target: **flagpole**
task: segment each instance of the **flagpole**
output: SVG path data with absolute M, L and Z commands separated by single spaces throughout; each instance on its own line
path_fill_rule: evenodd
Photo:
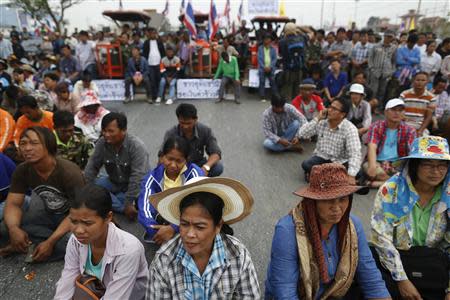
M 321 9 L 320 25 L 320 28 L 323 28 L 323 22 L 324 6 L 324 0 L 322 0 Z

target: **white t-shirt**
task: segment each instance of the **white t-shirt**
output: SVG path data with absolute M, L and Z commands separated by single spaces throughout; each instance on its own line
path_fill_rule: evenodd
M 149 45 L 150 49 L 149 53 L 148 62 L 150 66 L 154 66 L 159 65 L 161 60 L 161 56 L 159 52 L 158 43 L 157 45 L 157 40 L 150 40 L 150 44 Z

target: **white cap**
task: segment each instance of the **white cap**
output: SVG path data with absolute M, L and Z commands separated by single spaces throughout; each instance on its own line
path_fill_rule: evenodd
M 385 110 L 387 110 L 394 107 L 398 106 L 402 105 L 400 106 L 405 106 L 405 105 L 404 101 L 398 98 L 395 98 L 390 100 L 386 103 Z
M 354 83 L 356 84 L 352 84 L 348 93 L 350 94 L 351 93 L 356 93 L 360 94 L 365 95 L 364 88 L 364 86 L 360 84 Z

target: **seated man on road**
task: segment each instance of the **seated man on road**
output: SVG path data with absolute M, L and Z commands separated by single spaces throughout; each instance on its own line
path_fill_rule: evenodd
M 374 112 L 378 105 L 378 99 L 376 99 L 374 93 L 371 88 L 367 85 L 367 81 L 366 74 L 362 71 L 358 72 L 356 72 L 353 78 L 352 83 L 348 84 L 344 89 L 343 93 L 344 95 L 348 93 L 350 89 L 351 86 L 356 83 L 359 84 L 363 85 L 364 89 L 365 96 L 365 100 L 370 103 L 372 113 Z
M 128 61 L 128 63 L 125 75 L 125 98 L 124 103 L 127 103 L 131 101 L 130 90 L 131 85 L 133 85 L 133 90 L 138 86 L 143 85 L 146 91 L 147 102 L 152 103 L 151 92 L 151 88 L 149 76 L 149 69 L 147 60 L 141 56 L 139 46 L 134 46 L 131 51 L 132 57 Z
M 270 151 L 279 152 L 290 150 L 291 151 L 296 151 L 301 153 L 303 149 L 299 143 L 299 140 L 297 136 L 298 131 L 301 126 L 307 123 L 306 118 L 292 105 L 287 103 L 281 96 L 273 95 L 271 101 L 271 107 L 267 108 L 263 113 L 263 131 L 266 139 L 264 141 L 263 146 Z
M 371 108 L 369 103 L 366 101 L 364 99 L 366 95 L 364 91 L 364 86 L 360 84 L 352 84 L 348 93 L 352 104 L 349 112 L 347 115 L 347 119 L 355 125 L 358 129 L 358 134 L 361 136 L 365 134 L 368 130 L 372 122 Z
M 410 146 L 416 137 L 416 130 L 412 127 L 408 125 L 403 121 L 405 108 L 405 104 L 403 100 L 399 99 L 391 99 L 386 103 L 385 110 L 385 120 L 378 120 L 370 126 L 367 136 L 367 160 L 363 165 L 363 169 L 369 180 L 365 185 L 375 188 L 380 186 L 393 175 L 399 171 L 400 164 L 396 161 L 401 157 L 408 156 L 410 150 Z
M 137 212 L 135 203 L 139 195 L 139 186 L 140 182 L 149 169 L 149 155 L 145 148 L 144 144 L 139 138 L 127 133 L 127 119 L 125 115 L 120 113 L 111 112 L 103 117 L 101 125 L 103 135 L 96 143 L 93 155 L 89 159 L 88 163 L 85 170 L 85 176 L 88 183 L 95 183 L 106 188 L 110 191 L 113 203 L 113 209 L 115 212 L 124 213 L 128 219 L 133 220 L 137 217 Z M 108 176 L 96 178 L 102 166 L 104 166 Z
M 305 173 L 305 179 L 308 181 L 312 167 L 315 165 L 333 162 L 344 164 L 347 168 L 350 182 L 355 183 L 355 177 L 360 170 L 361 162 L 361 144 L 357 129 L 346 117 L 350 110 L 351 103 L 346 98 L 338 98 L 332 102 L 328 108 L 321 111 L 317 117 L 300 128 L 298 135 L 301 138 L 310 138 L 316 135 L 318 136 L 317 144 L 312 157 L 303 161 L 302 166 Z
M 221 77 L 221 82 L 219 90 L 219 99 L 216 103 L 222 102 L 224 100 L 224 96 L 226 87 L 229 83 L 232 83 L 234 87 L 235 101 L 236 104 L 240 104 L 239 97 L 240 99 L 240 84 L 239 75 L 240 77 L 238 62 L 236 57 L 229 55 L 226 51 L 222 52 L 220 61 L 214 79 L 217 79 Z
M 22 115 L 17 121 L 14 136 L 14 141 L 17 147 L 23 131 L 30 127 L 37 126 L 44 127 L 53 130 L 53 113 L 51 112 L 40 109 L 36 100 L 33 96 L 24 96 L 19 99 L 17 104 L 18 108 Z
M 312 79 L 304 79 L 300 85 L 300 94 L 292 100 L 292 105 L 297 108 L 297 110 L 301 113 L 306 117 L 307 121 L 311 121 L 315 116 L 317 116 L 320 111 L 324 109 L 323 100 L 319 95 L 314 94 L 314 90 L 316 89 L 316 85 Z
M 191 104 L 183 103 L 176 108 L 176 115 L 178 119 L 178 124 L 165 132 L 163 145 L 170 136 L 178 136 L 182 137 L 188 141 L 190 146 L 190 153 L 188 157 L 188 163 L 193 163 L 202 168 L 206 176 L 211 177 L 216 177 L 221 175 L 224 167 L 221 161 L 222 152 L 212 131 L 210 128 L 202 123 L 198 122 L 197 110 L 195 106 Z M 208 158 L 204 157 L 205 151 L 207 152 Z
M 15 163 L 8 157 L 0 152 L 0 223 L 3 219 L 3 216 L 4 208 L 6 200 L 10 187 L 12 175 L 16 167 Z
M 175 56 L 175 49 L 170 45 L 166 47 L 166 56 L 162 59 L 160 64 L 161 80 L 159 86 L 159 92 L 157 100 L 156 98 L 156 103 L 160 103 L 161 99 L 164 98 L 165 92 L 166 84 L 169 85 L 169 94 L 168 98 L 164 104 L 171 105 L 176 97 L 176 85 L 178 76 L 181 69 L 181 62 L 179 57 Z
M 76 130 L 74 124 L 74 115 L 67 111 L 56 111 L 53 116 L 54 128 L 54 132 L 57 143 L 57 155 L 58 155 L 78 165 L 82 170 L 86 166 L 90 153 L 94 145 L 88 142 L 80 130 Z
M 343 91 L 345 87 L 348 83 L 348 76 L 346 72 L 341 71 L 341 62 L 337 59 L 333 59 L 330 63 L 330 70 L 323 80 L 324 86 L 324 95 L 328 103 L 332 102 L 337 98 L 341 97 L 343 95 Z
M 11 184 L 4 211 L 4 221 L 9 233 L 10 243 L 0 250 L 0 256 L 16 253 L 26 253 L 33 250 L 31 258 L 35 262 L 60 259 L 64 257 L 70 226 L 70 222 L 66 216 L 76 189 L 80 188 L 85 184 L 82 173 L 78 166 L 62 158 L 56 157 L 56 138 L 49 129 L 41 127 L 31 127 L 21 133 L 19 147 L 25 161 L 17 167 L 12 176 Z M 25 195 L 31 190 L 32 192 L 29 207 L 24 210 Z
M 424 72 L 417 72 L 413 78 L 412 88 L 404 91 L 400 94 L 400 98 L 405 102 L 405 120 L 407 124 L 415 128 L 419 137 L 424 134 L 428 136 L 429 132 L 427 128 L 432 123 L 432 117 L 436 104 L 436 96 L 426 89 L 426 86 L 428 82 L 428 74 Z

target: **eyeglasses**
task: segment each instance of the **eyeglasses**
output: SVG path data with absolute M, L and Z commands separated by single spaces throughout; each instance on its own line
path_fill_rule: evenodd
M 328 108 L 328 110 L 334 110 L 332 111 L 342 112 L 342 110 L 330 105 Z
M 448 164 L 446 163 L 435 164 L 429 163 L 421 163 L 420 165 L 422 169 L 423 169 L 426 171 L 431 171 L 436 169 L 437 170 L 440 172 L 444 172 L 448 170 Z

